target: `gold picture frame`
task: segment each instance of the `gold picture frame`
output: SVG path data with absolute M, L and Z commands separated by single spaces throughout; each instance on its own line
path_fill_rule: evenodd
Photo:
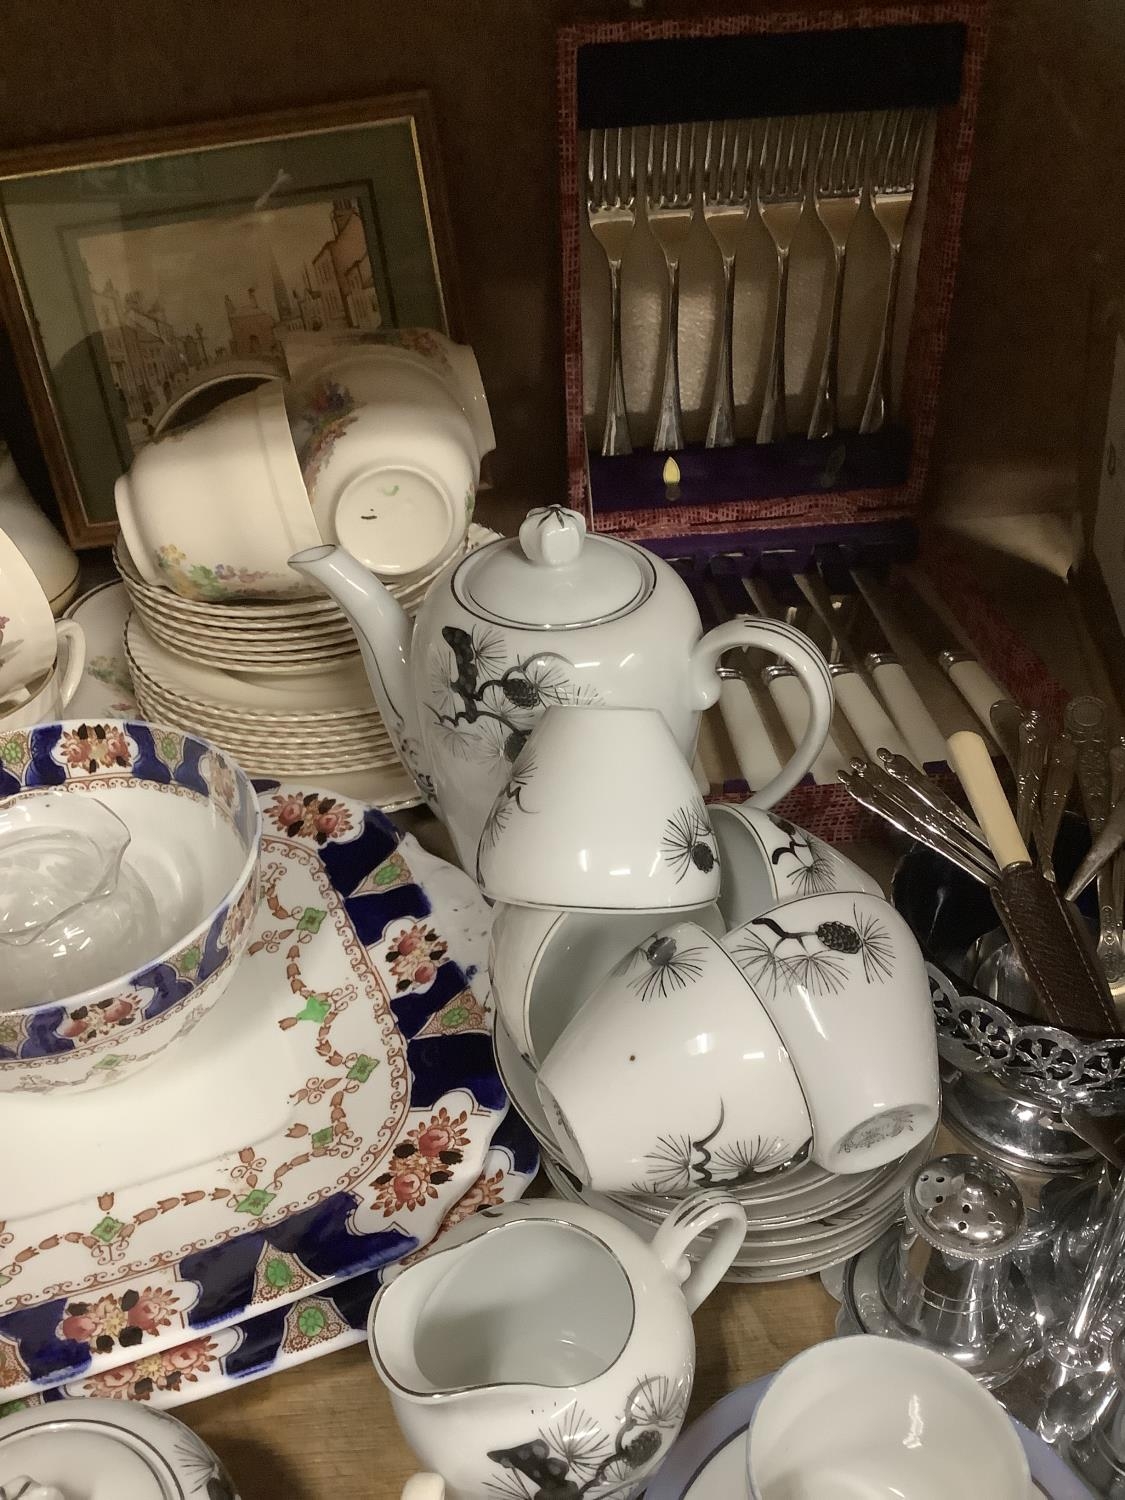
M 173 404 L 181 408 L 193 385 L 285 374 L 284 341 L 288 332 L 427 326 L 459 337 L 454 258 L 430 98 L 419 92 L 41 147 L 0 156 L 0 304 L 68 535 L 78 548 L 106 544 L 114 539 L 113 483 Z

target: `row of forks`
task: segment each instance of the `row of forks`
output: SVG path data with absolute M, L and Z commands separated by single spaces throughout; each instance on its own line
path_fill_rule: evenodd
M 636 128 L 592 130 L 588 141 L 586 195 L 589 228 L 605 254 L 610 273 L 610 371 L 601 453 L 618 456 L 632 451 L 624 387 L 621 330 L 621 267 L 636 222 L 638 194 L 642 192 L 647 223 L 663 254 L 667 275 L 664 367 L 654 449 L 671 452 L 684 447 L 678 359 L 680 257 L 699 204 L 722 261 L 723 296 L 707 447 L 734 444 L 733 351 L 736 264 L 740 239 L 753 210 L 770 237 L 776 254 L 776 280 L 769 329 L 769 363 L 756 441 L 774 442 L 788 436 L 785 406 L 785 339 L 790 251 L 809 200 L 833 247 L 833 271 L 828 334 L 808 436 L 825 438 L 837 431 L 837 375 L 848 240 L 865 195 L 889 245 L 889 270 L 879 346 L 860 429 L 872 433 L 886 424 L 890 409 L 891 362 L 903 240 L 915 192 L 927 113 L 911 109 L 882 112 L 649 126 L 643 177 L 639 171 Z

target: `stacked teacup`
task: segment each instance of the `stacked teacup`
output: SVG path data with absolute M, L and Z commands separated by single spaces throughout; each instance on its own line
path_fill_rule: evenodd
M 479 846 L 478 877 L 496 906 L 491 951 L 498 1061 L 514 1101 L 539 1137 L 554 1187 L 652 1232 L 685 1194 L 707 1186 L 731 1189 L 747 1208 L 750 1229 L 734 1274 L 753 1281 L 820 1270 L 876 1238 L 900 1212 L 902 1184 L 932 1136 L 939 1115 L 937 1062 L 928 986 L 919 950 L 908 928 L 865 873 L 817 838 L 748 804 L 707 808 L 665 722 L 656 711 L 574 706 L 549 709 L 533 732 L 488 820 Z
M 55 621 L 47 595 L 27 560 L 6 533 L 0 530 L 0 732 L 62 717 L 78 686 L 85 663 L 85 640 L 81 626 L 73 621 Z
M 133 610 L 125 630 L 125 647 L 139 704 L 151 718 L 216 740 L 259 776 L 363 777 L 361 794 L 385 806 L 412 800 L 414 791 L 373 700 L 351 623 L 314 580 L 288 566 L 292 554 L 338 543 L 381 579 L 408 614 L 419 608 L 440 570 L 494 535 L 471 522 L 482 458 L 495 444 L 481 377 L 472 350 L 428 330 L 391 330 L 338 347 L 318 347 L 290 383 L 267 379 L 179 427 L 168 428 L 139 452 L 115 490 L 121 533 L 115 557 Z

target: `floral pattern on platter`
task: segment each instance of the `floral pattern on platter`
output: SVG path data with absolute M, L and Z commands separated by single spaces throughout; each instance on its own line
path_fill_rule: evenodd
M 706 1136 L 695 1137 L 685 1134 L 671 1134 L 659 1137 L 655 1147 L 645 1156 L 648 1166 L 645 1178 L 633 1184 L 633 1191 L 665 1195 L 716 1186 L 727 1188 L 738 1186 L 765 1172 L 771 1171 L 796 1159 L 782 1139 L 758 1136 L 751 1139 L 726 1140 L 717 1145 L 725 1122 L 725 1105 L 720 1101 L 718 1122 Z
M 75 1300 L 67 1303 L 57 1331 L 59 1338 L 72 1342 L 87 1344 L 92 1351 L 104 1354 L 113 1352 L 115 1348 L 127 1349 L 139 1346 L 147 1335 L 154 1335 L 160 1330 L 183 1324 L 181 1300 L 170 1288 L 146 1287 L 129 1289 L 122 1294 L 106 1293 L 90 1302 Z
M 353 831 L 352 815 L 348 808 L 340 799 L 316 793 L 301 794 L 291 791 L 276 794 L 271 803 L 264 808 L 264 817 L 289 838 L 304 837 L 312 840 L 321 848 L 330 840 L 338 839 Z
M 294 418 L 294 428 L 299 434 L 297 454 L 305 484 L 311 493 L 339 438 L 358 417 L 355 400 L 350 391 L 335 380 L 326 378 L 316 382 L 303 394 L 301 410 Z
M 195 1383 L 207 1374 L 214 1374 L 224 1350 L 221 1338 L 202 1336 L 171 1348 L 104 1371 L 83 1381 L 81 1395 L 89 1397 L 104 1397 L 145 1402 L 155 1395 L 180 1392 L 186 1383 Z
M 805 989 L 811 994 L 839 993 L 861 975 L 866 984 L 886 983 L 894 974 L 894 945 L 887 928 L 879 918 L 852 905 L 852 921 L 838 920 L 823 921 L 812 931 L 793 930 L 783 925 L 784 908 L 777 915 L 755 918 L 745 925 L 740 942 L 730 947 L 732 957 L 754 985 L 762 986 L 768 995 Z
M 407 1132 L 393 1151 L 386 1170 L 375 1177 L 373 1205 L 389 1216 L 401 1210 L 411 1211 L 438 1197 L 437 1188 L 451 1181 L 453 1168 L 460 1164 L 469 1141 L 466 1111 L 452 1118 L 444 1108 L 427 1122 Z
M 597 704 L 601 696 L 589 686 L 581 686 L 572 681 L 573 664 L 558 652 L 541 652 L 511 661 L 504 632 L 489 626 L 475 626 L 470 630 L 448 625 L 441 630 L 445 648 L 434 647 L 429 658 L 430 702 L 426 705 L 441 745 L 453 758 L 494 766 L 516 763 L 537 719 L 548 706 L 572 704 Z
M 677 883 L 683 880 L 693 867 L 703 874 L 709 874 L 718 865 L 718 854 L 714 836 L 702 798 L 699 798 L 668 818 L 661 839 L 661 848 L 664 858 L 675 873 Z
M 248 587 L 260 594 L 263 582 L 274 580 L 281 595 L 303 591 L 291 581 L 267 572 L 224 563 L 207 564 L 192 562 L 182 549 L 172 544 L 164 544 L 155 550 L 155 563 L 178 595 L 200 602 L 216 602 L 238 597 Z
M 412 988 L 423 988 L 432 983 L 448 951 L 448 944 L 436 929 L 421 923 L 411 923 L 389 943 L 386 955 L 390 969 L 396 980 L 396 994 Z
M 519 1445 L 489 1451 L 487 1457 L 502 1472 L 486 1482 L 488 1495 L 496 1500 L 625 1500 L 637 1494 L 683 1423 L 690 1394 L 690 1378 L 675 1380 L 664 1375 L 641 1377 L 628 1393 L 624 1405 L 624 1419 L 612 1434 L 574 1398 L 538 1435 Z

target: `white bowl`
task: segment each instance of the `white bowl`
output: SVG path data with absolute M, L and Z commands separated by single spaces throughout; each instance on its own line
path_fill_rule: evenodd
M 141 721 L 67 721 L 0 733 L 0 798 L 32 799 L 47 791 L 100 800 L 127 826 L 131 839 L 125 858 L 134 877 L 150 891 L 160 925 L 152 934 L 151 958 L 96 986 L 55 1003 L 20 1009 L 0 1009 L 0 1092 L 47 1092 L 65 1086 L 76 1090 L 104 1086 L 139 1071 L 208 1013 L 226 989 L 246 943 L 257 902 L 261 813 L 251 781 L 235 762 L 208 741 Z
M 538 1066 L 577 1011 L 619 961 L 652 935 L 657 922 L 651 913 L 577 913 L 499 904 L 494 911 L 490 942 L 489 965 L 494 1003 L 511 1039 L 532 1067 Z M 692 914 L 694 920 L 718 937 L 725 930 L 717 906 L 712 905 Z
M 747 1457 L 751 1495 L 757 1500 L 942 1500 L 961 1496 L 992 1500 L 1030 1500 L 1034 1493 L 1024 1449 L 1010 1420 L 995 1398 L 949 1358 L 917 1345 L 870 1336 L 853 1336 L 822 1343 L 796 1356 L 777 1374 L 756 1409 L 747 1436 Z
M 450 560 L 462 544 L 472 518 L 481 454 L 472 426 L 452 385 L 425 362 L 397 350 L 364 346 L 340 350 L 288 392 L 287 403 L 291 429 L 314 518 L 324 541 L 341 545 L 377 576 L 402 582 L 415 579 Z
M 723 871 L 719 906 L 728 927 L 737 927 L 770 907 L 788 900 L 840 890 L 884 894 L 878 882 L 839 852 L 791 822 L 744 802 L 737 804 L 712 804 L 708 810 L 718 847 Z
M 516 905 L 584 911 L 684 912 L 716 901 L 720 887 L 719 859 L 711 826 L 691 769 L 661 714 L 653 709 L 577 706 L 549 707 L 539 719 L 486 819 L 478 850 L 478 881 L 491 899 Z
M 118 517 L 134 565 L 150 585 L 162 584 L 191 600 L 229 601 L 249 598 L 283 598 L 314 593 L 307 580 L 289 569 L 287 559 L 295 552 L 322 541 L 309 505 L 286 416 L 281 383 L 272 381 L 216 407 L 195 425 L 171 432 L 144 447 L 114 486 Z
M 620 963 L 585 1003 L 545 1057 L 537 1078 L 538 1093 L 571 1170 L 598 1191 L 682 1192 L 694 1187 L 732 1185 L 791 1160 L 810 1138 L 809 1113 L 791 1061 L 773 1024 L 720 941 L 694 922 L 680 922 L 659 932 Z

